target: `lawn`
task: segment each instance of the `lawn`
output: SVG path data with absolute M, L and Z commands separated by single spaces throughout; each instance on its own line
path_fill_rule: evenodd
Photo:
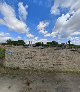
M 4 48 L 0 48 L 0 59 L 4 59 L 5 57 L 5 49 Z

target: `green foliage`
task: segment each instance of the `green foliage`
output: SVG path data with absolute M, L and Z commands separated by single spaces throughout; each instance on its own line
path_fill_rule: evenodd
M 47 42 L 47 46 L 50 47 L 48 46 L 54 47 L 58 46 L 58 42 L 54 41 L 50 42 Z
M 47 42 L 47 46 L 49 47 L 52 46 L 52 42 Z
M 23 40 L 19 40 L 17 41 L 18 45 L 25 45 L 25 42 Z
M 17 46 L 21 45 L 25 45 L 25 42 L 23 40 L 13 41 L 10 39 L 8 40 L 7 41 L 7 45 L 13 45 Z
M 42 43 L 40 42 L 38 42 L 34 45 L 38 46 L 42 46 Z
M 62 47 L 62 44 L 58 44 L 58 47 Z
M 12 45 L 12 40 L 10 39 L 6 41 L 8 45 Z
M 58 46 L 58 42 L 54 41 L 52 41 L 52 46 Z
M 5 57 L 5 49 L 4 48 L 0 48 L 0 59 L 6 58 Z

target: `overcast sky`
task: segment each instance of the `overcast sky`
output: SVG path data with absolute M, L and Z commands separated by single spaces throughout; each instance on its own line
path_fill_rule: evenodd
M 69 41 L 67 40 L 71 40 L 71 42 L 75 44 L 79 44 L 80 46 L 80 0 L 0 0 L 0 42 L 4 42 L 8 39 L 16 40 L 23 39 L 27 44 L 29 40 L 30 41 L 34 41 L 32 42 L 34 43 L 38 41 L 41 41 L 46 43 L 48 41 L 52 41 L 54 40 L 59 42 L 60 43 Z

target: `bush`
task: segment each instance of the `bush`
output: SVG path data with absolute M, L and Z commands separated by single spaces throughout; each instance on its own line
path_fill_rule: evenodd
M 38 42 L 34 45 L 38 46 L 42 46 L 41 42 Z
M 18 46 L 23 45 L 24 47 L 25 43 L 23 40 L 13 41 L 10 39 L 6 41 L 7 43 L 7 45 L 11 45 Z
M 5 57 L 5 49 L 4 48 L 0 48 L 0 59 L 6 58 Z

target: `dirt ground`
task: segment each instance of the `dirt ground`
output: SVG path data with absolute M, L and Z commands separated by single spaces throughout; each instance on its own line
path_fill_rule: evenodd
M 19 68 L 21 67 L 16 67 L 12 68 L 10 65 L 10 67 L 6 67 L 2 65 L 0 65 L 0 92 L 80 92 L 80 56 L 80 52 L 72 50 L 72 51 L 67 49 L 61 50 L 57 50 L 50 48 L 46 49 L 42 49 L 24 48 L 9 48 L 6 50 L 10 51 L 7 55 L 6 53 L 7 58 L 6 59 L 8 64 L 11 65 L 17 65 L 17 66 L 21 64 L 21 66 L 26 64 L 26 68 L 24 69 Z M 0 61 L 4 63 L 4 59 L 3 61 Z
M 64 73 L 48 72 L 40 72 L 27 70 L 13 69 L 2 67 L 0 67 L 0 92 L 80 92 L 80 74 L 78 73 Z
M 10 47 L 6 48 L 5 59 L 5 64 L 3 65 L 10 67 L 18 67 L 22 69 L 30 69 L 31 67 L 32 71 L 34 69 L 38 70 L 36 69 L 40 69 L 47 70 L 47 69 L 51 71 L 57 70 L 64 71 L 64 70 L 67 71 L 67 70 L 70 71 L 80 71 L 80 50 L 76 51 L 77 50 L 67 49 L 55 49 L 54 47 L 52 48 L 46 48 L 42 49 L 38 48 L 25 48 L 18 46 L 20 47 Z

